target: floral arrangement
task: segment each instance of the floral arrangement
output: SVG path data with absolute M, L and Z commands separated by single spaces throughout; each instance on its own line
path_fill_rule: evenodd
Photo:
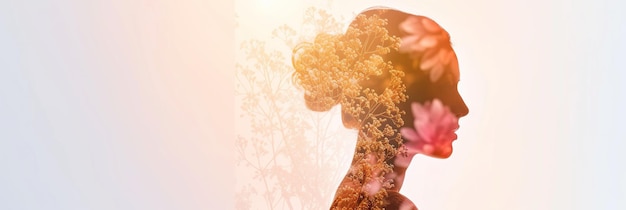
M 343 35 L 318 34 L 313 43 L 304 43 L 294 48 L 293 63 L 295 70 L 293 77 L 296 84 L 304 90 L 305 101 L 310 109 L 317 111 L 325 111 L 338 104 L 342 107 L 344 125 L 349 128 L 359 129 L 359 133 L 352 168 L 337 191 L 333 207 L 339 209 L 380 209 L 387 195 L 385 188 L 392 186 L 390 182 L 384 183 L 383 175 L 392 172 L 393 165 L 388 162 L 397 155 L 397 146 L 402 144 L 401 135 L 391 126 L 400 127 L 404 124 L 401 117 L 404 112 L 396 105 L 406 100 L 405 87 L 402 80 L 404 73 L 394 68 L 390 61 L 385 62 L 382 56 L 393 50 L 398 50 L 400 41 L 398 37 L 390 36 L 386 28 L 387 20 L 375 15 L 367 16 L 360 14 Z M 383 87 L 371 87 L 364 84 L 379 77 L 387 78 Z

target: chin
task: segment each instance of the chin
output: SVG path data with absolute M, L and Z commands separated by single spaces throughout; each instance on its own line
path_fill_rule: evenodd
M 447 154 L 433 155 L 430 155 L 430 157 L 433 157 L 439 159 L 446 159 L 450 157 L 451 155 L 451 153 Z
M 450 157 L 452 153 L 452 147 L 450 146 L 446 148 L 440 148 L 433 152 L 434 153 L 428 154 L 427 154 L 428 156 L 440 159 L 446 159 Z

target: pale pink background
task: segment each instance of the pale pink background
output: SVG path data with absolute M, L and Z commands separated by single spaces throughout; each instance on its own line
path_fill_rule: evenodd
M 121 1 L 33 0 L 31 1 L 0 1 L 0 189 L 0 209 L 228 209 L 232 207 L 235 177 L 231 151 L 236 118 L 232 79 L 236 39 L 269 37 L 269 30 L 281 24 L 292 24 L 306 5 L 328 6 L 322 1 L 253 0 L 236 2 L 197 0 L 170 1 L 156 0 Z M 617 0 L 584 1 L 406 0 L 384 2 L 384 4 L 431 17 L 450 31 L 461 65 L 460 91 L 472 111 L 462 121 L 454 154 L 447 160 L 417 158 L 409 170 L 403 192 L 422 209 L 626 209 L 625 141 L 621 119 L 626 118 L 623 81 L 626 77 L 623 64 L 626 34 L 622 2 Z M 331 4 L 333 13 L 347 17 L 381 1 L 336 1 Z M 234 10 L 238 15 L 239 27 L 247 37 L 235 35 Z
M 234 68 L 234 3 L 190 0 L 177 1 L 147 0 L 128 1 L 124 0 L 90 1 L 69 0 L 0 1 L 0 169 L 0 209 L 7 210 L 111 210 L 232 209 L 234 170 L 231 153 L 234 122 L 232 72 Z

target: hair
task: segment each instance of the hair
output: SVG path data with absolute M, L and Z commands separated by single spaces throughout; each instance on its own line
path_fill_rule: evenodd
M 400 111 L 395 108 L 397 104 L 405 100 L 405 87 L 402 81 L 403 72 L 395 68 L 387 58 L 389 53 L 398 51 L 400 40 L 397 36 L 389 34 L 387 28 L 387 20 L 378 16 L 381 14 L 360 14 L 355 19 L 344 34 L 331 35 L 324 33 L 318 34 L 313 42 L 307 42 L 297 45 L 294 49 L 292 57 L 292 63 L 295 69 L 293 76 L 294 83 L 304 90 L 304 97 L 306 105 L 312 111 L 326 111 L 340 103 L 342 107 L 342 120 L 346 128 L 361 129 L 374 112 L 388 112 L 386 118 L 392 118 L 399 117 Z M 401 120 L 391 120 L 401 125 Z
M 294 48 L 292 58 L 292 64 L 296 70 L 292 76 L 295 84 L 304 89 L 304 97 L 307 108 L 311 110 L 320 112 L 327 111 L 339 103 L 342 93 L 342 87 L 336 81 L 335 75 L 337 75 L 338 68 L 330 66 L 330 62 L 324 62 L 317 58 L 324 53 L 335 53 L 333 52 L 327 52 L 335 47 L 333 42 L 341 35 L 331 35 L 323 33 L 316 36 L 314 43 L 308 43 L 306 42 L 299 44 Z M 325 56 L 332 56 L 332 54 Z
M 449 82 L 456 84 L 459 79 L 458 61 L 451 45 L 449 34 L 430 18 L 409 14 L 401 11 L 380 7 L 374 7 L 361 12 L 351 23 L 345 33 L 333 35 L 324 33 L 318 34 L 313 42 L 302 43 L 293 48 L 292 63 L 295 69 L 293 76 L 294 84 L 303 89 L 307 108 L 314 111 L 327 111 L 340 103 L 342 107 L 342 120 L 345 127 L 357 129 L 368 116 L 355 113 L 348 110 L 359 104 L 349 103 L 351 98 L 367 97 L 367 89 L 381 95 L 387 90 L 402 98 L 386 105 L 397 106 L 408 97 L 413 97 L 419 101 L 427 100 L 433 97 L 421 92 L 420 88 L 409 88 L 410 84 L 419 87 L 420 84 L 440 82 Z M 381 100 L 381 97 L 371 97 L 372 100 Z M 375 110 L 360 110 L 366 112 Z M 356 102 L 363 103 L 363 99 Z

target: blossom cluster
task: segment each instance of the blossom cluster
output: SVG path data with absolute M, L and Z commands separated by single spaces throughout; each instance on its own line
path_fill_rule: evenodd
M 403 111 L 399 109 L 398 104 L 406 100 L 406 88 L 402 80 L 404 72 L 393 67 L 391 62 L 383 60 L 383 56 L 400 47 L 400 38 L 389 35 L 386 28 L 387 20 L 376 15 L 359 15 L 343 35 L 319 34 L 312 43 L 302 43 L 295 48 L 292 60 L 295 71 L 293 77 L 294 82 L 304 90 L 305 99 L 309 108 L 316 111 L 325 111 L 336 105 L 341 105 L 344 125 L 349 128 L 359 129 L 359 133 L 353 165 L 348 175 L 336 193 L 336 197 L 332 208 L 343 209 L 380 209 L 384 202 L 387 194 L 385 189 L 390 187 L 390 183 L 383 183 L 383 176 L 391 172 L 393 167 L 388 161 L 397 155 L 397 145 L 402 145 L 402 136 L 391 127 L 401 127 L 404 123 L 402 119 Z M 384 77 L 384 82 L 373 86 L 367 84 L 370 79 Z
M 413 128 L 404 127 L 400 129 L 400 133 L 409 141 L 404 143 L 404 146 L 407 150 L 407 155 L 411 157 L 419 153 L 429 156 L 439 158 L 446 158 L 450 156 L 452 152 L 452 141 L 456 140 L 457 136 L 454 132 L 459 127 L 458 122 L 458 118 L 451 112 L 449 107 L 444 105 L 439 99 L 435 99 L 431 102 L 427 102 L 423 104 L 415 103 L 411 104 L 412 113 L 414 117 Z

